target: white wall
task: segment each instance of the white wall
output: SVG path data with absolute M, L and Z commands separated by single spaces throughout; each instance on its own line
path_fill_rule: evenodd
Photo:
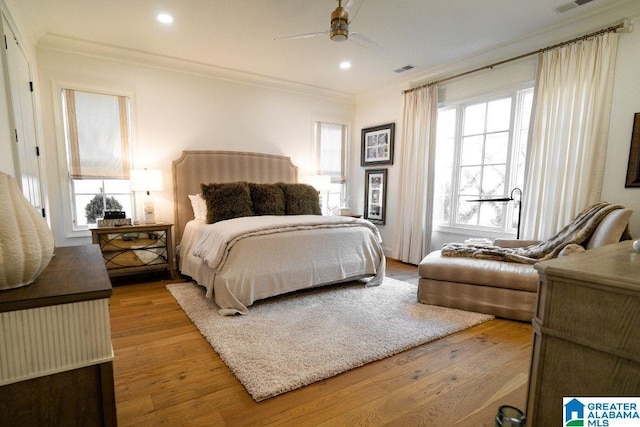
M 638 4 L 628 3 L 618 10 L 611 10 L 606 14 L 590 17 L 582 22 L 576 22 L 558 29 L 473 58 L 468 58 L 456 64 L 445 64 L 438 70 L 431 70 L 429 74 L 412 77 L 413 82 L 407 79 L 392 90 L 388 88 L 357 97 L 356 130 L 371 125 L 393 121 L 397 122 L 396 145 L 396 165 L 402 154 L 402 91 L 419 83 L 432 81 L 521 54 L 593 31 L 619 21 L 621 17 L 630 18 L 636 22 L 635 32 L 621 34 L 618 52 L 607 160 L 602 198 L 611 203 L 620 203 L 636 210 L 631 221 L 631 229 L 635 236 L 640 234 L 640 188 L 624 189 L 630 144 L 633 114 L 640 111 L 640 43 Z M 439 94 L 441 103 L 473 98 L 485 94 L 534 81 L 536 69 L 536 60 L 533 56 L 525 59 L 442 84 Z M 398 215 L 397 196 L 399 192 L 400 168 L 395 165 L 389 168 L 389 198 L 387 202 L 387 225 L 379 227 L 384 240 L 385 251 L 388 255 L 396 252 L 398 240 L 395 224 Z M 432 235 L 432 250 L 438 249 L 446 242 L 459 242 L 474 236 L 435 229 Z M 364 192 L 364 173 L 362 169 L 354 185 L 360 193 Z
M 630 227 L 634 237 L 640 237 L 640 188 L 624 188 L 626 177 L 634 114 L 640 112 L 640 14 L 633 17 L 637 27 L 632 33 L 620 35 L 617 57 L 608 143 L 607 154 L 602 194 L 602 199 L 612 203 L 619 203 L 635 210 L 630 222 Z
M 54 101 L 52 85 L 61 82 L 130 94 L 132 98 L 134 166 L 158 169 L 163 171 L 164 191 L 154 194 L 157 221 L 173 222 L 173 203 L 171 162 L 179 157 L 183 150 L 207 149 L 251 151 L 287 155 L 300 169 L 301 178 L 307 175 L 311 165 L 312 122 L 314 118 L 330 116 L 351 124 L 355 113 L 355 101 L 353 97 L 330 93 L 313 92 L 307 93 L 296 87 L 279 87 L 271 81 L 257 79 L 234 81 L 227 76 L 219 77 L 214 70 L 183 64 L 185 71 L 168 68 L 173 65 L 145 65 L 147 58 L 121 60 L 68 52 L 52 46 L 55 42 L 45 40 L 40 43 L 37 54 L 40 72 L 40 86 L 47 157 L 50 161 L 48 176 L 53 229 L 57 246 L 88 243 L 88 232 L 81 238 L 71 238 L 64 226 L 62 197 L 64 169 L 62 143 L 54 118 Z
M 385 224 L 377 226 L 383 239 L 382 245 L 387 256 L 392 253 L 396 243 L 398 212 L 397 208 L 401 191 L 400 186 L 402 155 L 403 148 L 402 143 L 402 90 L 400 86 L 392 86 L 384 90 L 357 97 L 357 112 L 351 147 L 351 200 L 353 210 L 361 215 L 364 211 L 365 177 L 365 169 L 377 169 L 384 168 L 388 169 Z M 388 123 L 395 123 L 394 165 L 386 165 L 361 167 L 361 129 Z
M 356 100 L 343 94 L 329 93 L 298 87 L 284 87 L 276 82 L 235 76 L 197 67 L 185 67 L 183 72 L 175 71 L 175 64 L 165 64 L 146 58 L 132 58 L 130 54 L 109 52 L 103 56 L 101 49 L 87 46 L 77 49 L 91 54 L 68 53 L 75 47 L 60 46 L 41 40 L 37 55 L 31 54 L 37 84 L 35 93 L 42 99 L 38 114 L 44 121 L 39 138 L 46 162 L 46 185 L 56 243 L 62 245 L 87 243 L 89 239 L 66 239 L 62 225 L 60 170 L 51 96 L 52 80 L 99 87 L 131 93 L 133 97 L 134 143 L 137 166 L 159 168 L 164 171 L 165 191 L 155 197 L 159 220 L 171 221 L 173 216 L 170 172 L 171 162 L 184 149 L 225 149 L 258 151 L 287 154 L 304 170 L 310 160 L 311 122 L 314 117 L 340 117 L 351 124 L 352 141 L 349 162 L 351 173 L 349 188 L 353 208 L 360 213 L 364 210 L 364 168 L 360 167 L 360 129 L 390 122 L 396 122 L 395 164 L 389 167 L 389 184 L 386 225 L 380 226 L 386 252 L 391 253 L 397 244 L 396 230 L 402 146 L 402 91 L 414 85 L 503 59 L 606 26 L 624 17 L 630 17 L 636 21 L 636 31 L 620 37 L 603 197 L 610 202 L 620 202 L 635 209 L 631 229 L 640 235 L 640 189 L 624 189 L 633 114 L 640 111 L 640 83 L 636 73 L 640 66 L 640 20 L 638 3 L 629 2 L 620 10 L 615 10 L 529 37 L 519 42 L 450 64 L 444 64 L 422 74 L 400 79 L 397 84 L 357 96 Z M 34 9 L 34 0 L 0 0 L 7 5 L 29 52 L 36 52 L 35 42 L 44 32 L 38 23 L 28 19 Z M 485 88 L 473 80 L 463 80 L 445 85 L 444 99 L 450 100 L 476 95 Z M 504 84 L 496 71 L 482 72 L 486 81 L 497 85 Z M 463 237 L 443 235 L 434 242 L 458 240 Z M 11 169 L 6 161 L 1 168 Z M 116 58 L 109 61 L 101 56 Z M 627 10 L 637 11 L 628 15 Z
M 396 121 L 395 150 L 394 166 L 388 166 L 388 184 L 386 224 L 379 227 L 383 240 L 383 246 L 386 254 L 392 256 L 398 251 L 398 240 L 399 200 L 402 190 L 400 186 L 403 152 L 402 116 L 403 102 L 403 91 L 408 86 L 399 84 L 394 87 L 357 97 L 356 131 L 362 128 Z M 521 87 L 528 84 L 533 85 L 536 67 L 535 58 L 530 58 L 487 71 L 481 72 L 440 85 L 439 92 L 439 101 L 440 105 L 512 89 L 516 86 Z M 352 166 L 357 172 L 353 175 L 356 180 L 353 184 L 356 196 L 352 199 L 359 201 L 355 207 L 358 212 L 362 212 L 364 208 L 364 168 L 360 167 L 360 145 L 351 147 L 354 152 Z M 449 241 L 462 241 L 469 237 L 477 237 L 477 235 L 460 234 L 436 228 L 432 235 L 432 248 L 438 248 Z M 496 235 L 490 237 L 511 237 L 504 235 Z

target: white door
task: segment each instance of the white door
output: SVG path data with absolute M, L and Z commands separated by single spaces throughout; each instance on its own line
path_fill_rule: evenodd
M 16 178 L 21 187 L 23 193 L 33 206 L 44 214 L 42 192 L 39 151 L 36 135 L 36 126 L 34 109 L 33 88 L 28 60 L 12 30 L 3 16 L 3 27 L 6 43 L 8 74 L 14 125 L 14 134 L 18 164 L 16 170 Z

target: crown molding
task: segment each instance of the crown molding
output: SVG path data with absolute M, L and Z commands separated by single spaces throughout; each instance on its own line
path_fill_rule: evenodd
M 305 96 L 309 96 L 349 104 L 355 104 L 355 95 L 352 94 L 275 78 L 253 73 L 236 70 L 202 62 L 188 60 L 171 56 L 160 55 L 138 50 L 55 34 L 48 33 L 38 41 L 38 48 L 120 62 L 196 75 L 234 83 L 261 87 Z

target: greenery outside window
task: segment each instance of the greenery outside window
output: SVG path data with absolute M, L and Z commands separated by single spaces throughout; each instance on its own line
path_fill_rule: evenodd
M 438 111 L 434 197 L 434 225 L 481 232 L 516 233 L 518 200 L 509 203 L 499 202 L 468 202 L 472 199 L 509 197 L 513 187 L 523 189 L 528 135 L 533 95 L 533 88 L 528 88 L 499 96 L 444 106 Z
M 78 230 L 86 229 L 103 215 L 104 210 L 125 210 L 131 217 L 133 202 L 129 184 L 130 162 L 130 128 L 129 101 L 127 97 L 65 88 L 62 92 L 62 106 L 69 186 L 73 229 Z

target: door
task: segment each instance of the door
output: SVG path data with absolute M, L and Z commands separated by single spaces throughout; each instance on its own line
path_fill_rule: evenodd
M 16 179 L 20 185 L 24 195 L 34 207 L 44 214 L 41 179 L 41 172 L 39 154 L 39 149 L 37 141 L 33 91 L 29 62 L 12 30 L 3 15 L 3 27 L 5 38 L 6 54 L 14 128 L 13 133 L 17 157 Z

